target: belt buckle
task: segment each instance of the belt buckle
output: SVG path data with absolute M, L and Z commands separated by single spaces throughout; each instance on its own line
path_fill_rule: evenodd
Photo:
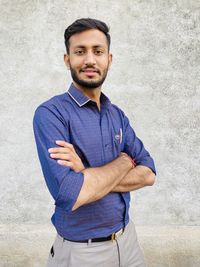
M 111 237 L 112 243 L 115 239 L 116 241 L 116 234 L 114 233 L 112 233 Z
M 123 234 L 124 230 L 123 228 L 121 229 L 117 232 L 116 233 L 112 233 L 111 238 L 112 241 L 117 240 L 117 238 Z

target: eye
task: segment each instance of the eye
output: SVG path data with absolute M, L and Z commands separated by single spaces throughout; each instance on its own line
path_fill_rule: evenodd
M 97 55 L 102 55 L 103 53 L 103 51 L 101 50 L 96 50 L 93 52 Z
M 84 53 L 84 51 L 82 50 L 76 50 L 75 53 L 77 55 L 83 55 Z

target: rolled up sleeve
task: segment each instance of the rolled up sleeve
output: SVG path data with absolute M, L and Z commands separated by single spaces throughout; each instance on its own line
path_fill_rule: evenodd
M 76 201 L 80 191 L 83 184 L 84 177 L 82 173 L 77 173 L 72 170 L 68 167 L 57 164 L 57 160 L 51 158 L 48 149 L 52 147 L 57 147 L 58 145 L 54 142 L 57 140 L 62 140 L 70 143 L 69 128 L 66 118 L 65 121 L 55 107 L 50 108 L 45 106 L 40 106 L 36 109 L 33 120 L 33 125 L 34 133 L 38 154 L 39 159 L 41 164 L 43 174 L 48 188 L 51 194 L 55 201 L 55 205 L 62 208 L 66 211 L 71 211 Z
M 149 168 L 156 174 L 156 171 L 154 161 L 152 157 L 151 157 L 149 153 L 145 148 L 142 141 L 137 137 L 135 132 L 131 126 L 127 117 L 124 114 L 124 121 L 125 135 L 125 139 L 124 152 L 125 152 L 135 160 L 136 165 L 141 165 L 145 166 Z

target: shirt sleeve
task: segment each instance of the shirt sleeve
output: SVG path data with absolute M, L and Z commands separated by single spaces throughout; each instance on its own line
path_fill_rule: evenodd
M 147 150 L 145 148 L 141 140 L 136 136 L 135 132 L 131 126 L 129 122 L 129 120 L 124 114 L 124 127 L 125 137 L 124 152 L 125 152 L 135 160 L 136 165 L 141 165 L 145 166 L 149 168 L 156 174 L 156 171 L 154 161 Z
M 68 167 L 60 165 L 57 163 L 56 159 L 52 159 L 48 151 L 49 148 L 59 146 L 54 142 L 57 140 L 63 140 L 70 143 L 69 129 L 68 124 L 62 117 L 56 108 L 49 108 L 45 106 L 40 106 L 36 109 L 33 120 L 33 125 L 34 133 L 38 154 L 42 169 L 45 180 L 48 188 L 51 194 L 55 201 L 55 205 L 66 210 L 67 211 L 71 211 L 76 201 L 80 191 L 83 183 L 84 177 L 82 173 L 77 173 L 73 171 Z

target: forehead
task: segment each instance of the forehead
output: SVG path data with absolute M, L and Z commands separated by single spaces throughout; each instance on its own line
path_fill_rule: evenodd
M 107 41 L 107 39 L 104 33 L 96 29 L 90 29 L 79 33 L 77 33 L 71 36 L 69 40 L 70 48 L 73 48 L 81 46 L 88 47 L 101 46 L 106 47 L 108 46 Z

